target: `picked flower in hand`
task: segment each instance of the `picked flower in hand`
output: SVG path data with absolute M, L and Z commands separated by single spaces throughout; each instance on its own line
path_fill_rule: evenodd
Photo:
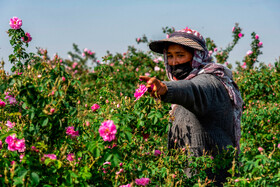
M 136 98 L 135 102 L 136 101 L 143 96 L 146 91 L 147 91 L 147 87 L 145 85 L 141 84 L 138 89 L 137 88 L 134 94 L 134 97 Z

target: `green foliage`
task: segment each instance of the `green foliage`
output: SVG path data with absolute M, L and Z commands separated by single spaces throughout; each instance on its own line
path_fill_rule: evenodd
M 229 57 L 230 52 L 231 52 L 241 38 L 244 37 L 244 34 L 241 33 L 242 29 L 239 27 L 238 23 L 236 23 L 232 30 L 232 34 L 233 40 L 225 49 L 219 49 L 219 51 L 216 45 L 213 40 L 209 39 L 211 38 L 206 38 L 206 45 L 210 53 L 210 50 L 212 53 L 215 52 L 217 53 L 214 56 L 216 60 L 217 63 L 224 64 L 229 68 L 232 68 L 232 64 L 230 64 L 227 60 Z
M 215 182 L 206 177 L 210 172 L 218 174 L 221 169 L 230 168 L 230 175 L 224 186 L 276 186 L 280 184 L 279 167 L 280 154 L 279 141 L 279 85 L 280 61 L 275 62 L 274 66 L 262 64 L 258 67 L 252 68 L 254 64 L 252 59 L 256 59 L 261 53 L 258 39 L 254 40 L 251 45 L 253 53 L 250 57 L 245 57 L 247 65 L 246 69 L 239 66 L 234 76 L 244 99 L 244 109 L 242 119 L 241 153 L 238 157 L 233 147 L 214 157 L 210 155 L 205 155 L 201 157 L 190 157 L 187 149 L 167 149 L 167 133 L 169 126 L 169 113 L 170 105 L 154 99 L 147 94 L 135 102 L 134 93 L 139 84 L 144 84 L 138 76 L 147 74 L 167 81 L 162 58 L 150 52 L 144 52 L 129 46 L 127 51 L 122 54 L 118 53 L 114 55 L 109 52 L 100 63 L 92 52 L 84 53 L 73 43 L 74 52 L 68 52 L 72 60 L 62 60 L 57 54 L 51 60 L 46 50 L 38 48 L 38 56 L 26 53 L 20 38 L 26 34 L 22 29 L 16 30 L 10 29 L 11 44 L 14 48 L 14 52 L 10 57 L 10 61 L 15 63 L 13 75 L 6 75 L 3 70 L 0 82 L 1 100 L 6 102 L 6 107 L 0 107 L 1 140 L 0 159 L 0 186 L 86 186 L 90 185 L 99 186 L 118 186 L 130 183 L 135 186 L 134 180 L 144 177 L 150 178 L 150 186 L 213 186 Z M 105 120 L 113 120 L 117 130 L 116 139 L 110 142 L 103 140 L 99 133 L 99 127 Z M 217 61 L 224 64 L 233 48 L 240 38 L 241 28 L 236 25 L 233 34 L 233 42 L 225 49 L 220 49 L 215 56 Z M 15 133 L 18 139 L 25 139 L 26 151 L 22 152 L 8 150 L 6 138 Z M 79 136 L 73 137 L 66 134 L 66 128 L 72 126 L 79 132 Z M 211 39 L 206 38 L 208 49 L 213 51 L 217 47 Z M 189 179 L 184 173 L 184 168 L 189 168 L 195 174 Z M 11 130 L 5 125 L 8 121 L 15 122 L 15 126 Z M 14 97 L 17 102 L 12 104 L 6 99 L 7 95 Z M 163 31 L 168 34 L 175 31 L 167 26 Z M 97 104 L 101 107 L 95 111 L 90 108 L 93 104 Z M 137 43 L 149 41 L 145 35 Z M 46 154 L 56 154 L 56 159 L 49 158 Z M 88 67 L 89 60 L 93 63 L 94 69 Z M 154 154 L 156 150 L 162 152 L 158 157 Z M 256 34 L 252 32 L 252 39 L 256 38 Z M 15 160 L 15 164 L 10 163 Z

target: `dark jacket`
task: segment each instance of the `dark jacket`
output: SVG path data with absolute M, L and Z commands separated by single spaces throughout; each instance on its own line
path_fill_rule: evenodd
M 204 151 L 214 155 L 216 154 L 228 145 L 234 145 L 234 134 L 233 111 L 233 107 L 229 96 L 224 86 L 214 75 L 208 74 L 201 74 L 190 80 L 168 81 L 163 81 L 167 86 L 168 90 L 166 94 L 162 97 L 162 101 L 178 105 L 174 113 L 174 119 L 169 130 L 168 139 L 168 148 L 185 147 L 189 147 L 192 156 L 203 156 Z M 177 140 L 176 144 L 173 142 Z

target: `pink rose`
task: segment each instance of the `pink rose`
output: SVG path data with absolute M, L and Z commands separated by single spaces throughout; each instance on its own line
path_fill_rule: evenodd
M 218 51 L 217 50 L 217 48 L 214 48 L 214 52 Z
M 91 108 L 93 112 L 100 108 L 101 107 L 97 104 L 93 104 L 93 106 L 91 106 Z
M 146 91 L 147 91 L 147 87 L 145 85 L 141 84 L 138 89 L 137 88 L 134 94 L 134 97 L 136 98 L 135 102 L 136 101 L 143 96 Z
M 149 184 L 150 180 L 149 178 L 143 178 L 139 179 L 136 179 L 135 182 L 137 185 L 145 186 Z
M 116 175 L 118 175 L 124 171 L 125 170 L 121 168 L 117 173 L 116 171 Z
M 277 147 L 280 149 L 280 142 Z
M 67 160 L 71 162 L 72 161 L 74 161 L 75 155 L 72 153 L 71 153 L 67 155 Z
M 156 71 L 160 71 L 160 68 L 157 66 L 155 66 L 154 69 Z
M 263 42 L 259 42 L 258 45 L 258 47 L 261 47 L 263 44 Z
M 30 34 L 31 33 L 26 32 L 26 34 L 25 34 L 27 38 L 27 39 L 26 41 L 24 37 L 22 37 L 23 42 L 28 43 L 32 40 L 32 38 Z
M 108 141 L 110 142 L 114 140 L 115 139 L 115 135 L 117 132 L 116 126 L 115 126 L 113 121 L 112 120 L 108 120 L 101 123 L 101 125 L 99 129 L 100 136 L 102 137 L 104 141 Z
M 157 63 L 159 62 L 157 58 L 153 59 L 154 62 Z
M 257 40 L 259 39 L 259 35 L 257 33 L 255 36 L 256 41 Z
M 259 152 L 262 152 L 264 149 L 261 147 L 258 148 Z
M 63 82 L 67 79 L 63 76 L 62 79 Z
M 47 157 L 53 160 L 56 160 L 57 158 L 58 157 L 54 154 L 45 154 L 44 157 Z
M 78 64 L 79 63 L 75 62 L 72 64 L 72 68 L 75 69 Z
M 253 54 L 253 53 L 250 49 L 247 53 L 247 55 L 249 55 Z
M 4 98 L 7 99 L 9 104 L 11 105 L 15 105 L 17 102 L 15 98 L 16 97 L 10 96 L 12 95 L 8 95 Z
M 11 28 L 16 30 L 21 28 L 22 24 L 22 20 L 17 17 L 12 17 L 14 18 L 11 18 L 9 23 Z
M 2 149 L 2 141 L 0 139 L 0 149 Z
M 0 99 L 0 107 L 5 107 L 6 103 Z
M 32 146 L 31 149 L 32 151 L 36 151 L 37 153 L 37 148 L 34 146 Z
M 23 139 L 17 139 L 15 134 L 12 135 L 7 137 L 5 141 L 8 145 L 8 150 L 13 151 L 24 152 L 26 148 L 25 145 L 25 141 L 24 137 Z
M 121 187 L 131 187 L 131 185 L 129 184 L 125 185 L 118 186 Z
M 105 161 L 107 162 L 103 163 L 103 165 L 111 165 L 111 162 Z
M 244 69 L 246 69 L 247 65 L 246 67 L 246 63 L 245 61 L 241 67 Z M 238 73 L 237 72 L 237 74 L 238 74 Z
M 74 137 L 79 136 L 79 132 L 74 130 L 74 127 L 72 126 L 70 126 L 66 128 L 66 134 L 71 135 L 71 137 Z
M 55 111 L 54 107 L 53 109 L 52 107 L 50 110 L 50 114 L 51 112 L 53 114 Z
M 13 122 L 8 121 L 7 122 L 6 126 L 11 129 L 15 126 L 15 122 L 11 123 Z
M 234 32 L 235 28 L 234 26 L 232 29 L 232 32 Z
M 137 38 L 137 42 L 140 42 L 141 40 L 141 38 Z
M 163 58 L 162 57 L 158 57 L 158 61 L 163 61 Z
M 155 150 L 154 152 L 154 156 L 158 156 L 161 155 L 161 151 L 159 150 Z
M 21 162 L 25 155 L 23 154 L 21 154 L 20 157 L 20 162 Z
M 238 36 L 240 38 L 244 35 L 241 33 L 239 33 Z

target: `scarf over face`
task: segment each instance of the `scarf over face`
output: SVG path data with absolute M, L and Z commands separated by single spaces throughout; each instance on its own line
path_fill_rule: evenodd
M 178 35 L 178 34 L 183 36 L 185 35 L 189 38 L 193 38 L 200 43 L 204 50 L 205 51 L 194 49 L 194 53 L 192 61 L 192 67 L 193 69 L 186 78 L 182 80 L 189 80 L 200 74 L 206 73 L 211 74 L 218 78 L 225 87 L 227 91 L 232 102 L 234 115 L 233 115 L 235 138 L 235 148 L 236 146 L 239 153 L 240 147 L 239 143 L 241 135 L 241 129 L 240 124 L 241 126 L 242 105 L 243 101 L 237 85 L 233 80 L 232 74 L 231 70 L 224 66 L 213 62 L 212 58 L 209 54 L 205 44 L 205 40 L 199 32 L 188 28 L 178 31 L 176 31 L 174 36 Z M 172 69 L 167 60 L 167 51 L 165 48 L 164 53 L 164 57 L 166 72 L 168 77 L 170 81 L 174 81 L 179 80 L 171 73 Z M 172 105 L 171 115 L 173 115 L 176 109 L 177 105 Z M 172 33 L 171 36 L 172 38 Z

